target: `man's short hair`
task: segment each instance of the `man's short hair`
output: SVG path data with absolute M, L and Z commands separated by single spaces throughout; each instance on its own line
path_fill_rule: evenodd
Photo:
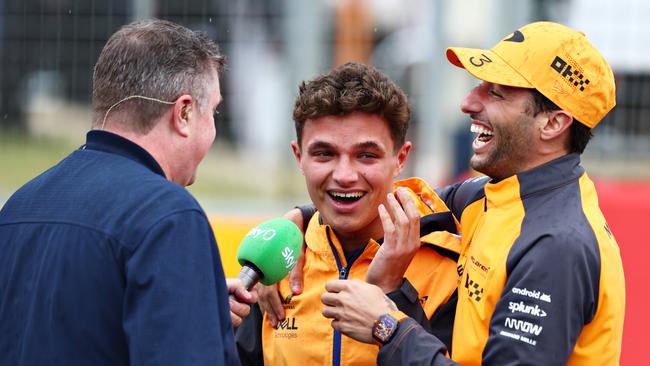
M 208 96 L 208 86 L 214 81 L 211 75 L 213 69 L 218 72 L 224 65 L 224 58 L 220 53 L 218 47 L 205 33 L 192 31 L 180 25 L 167 21 L 154 19 L 134 22 L 124 26 L 111 36 L 101 53 L 94 69 L 93 80 L 93 95 L 94 127 L 101 125 L 107 111 L 114 105 L 126 97 L 137 95 L 173 103 L 181 94 L 191 94 L 200 109 L 206 108 Z M 110 112 L 128 111 L 128 128 L 138 133 L 145 134 L 153 128 L 154 122 L 170 107 L 166 104 L 140 98 L 132 98 L 114 107 Z
M 346 63 L 310 81 L 301 83 L 294 107 L 293 116 L 299 146 L 301 145 L 302 131 L 306 120 L 329 116 L 343 116 L 356 112 L 362 112 L 382 116 L 387 122 L 396 151 L 404 144 L 410 120 L 410 108 L 406 95 L 401 88 L 383 73 L 371 66 L 358 63 Z
M 584 151 L 588 143 L 593 136 L 591 129 L 574 118 L 572 125 L 571 123 L 568 143 L 568 147 L 569 153 L 573 153 L 582 154 Z M 562 109 L 536 89 L 527 89 L 530 91 L 532 98 L 532 115 L 535 116 L 539 113 L 558 110 Z

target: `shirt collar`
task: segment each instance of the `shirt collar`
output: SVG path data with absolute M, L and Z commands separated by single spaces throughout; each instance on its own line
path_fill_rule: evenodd
M 92 130 L 87 133 L 86 142 L 80 149 L 85 150 L 92 150 L 105 152 L 119 155 L 130 159 L 143 165 L 155 173 L 165 177 L 165 173 L 153 156 L 140 146 L 130 140 L 116 134 L 100 130 Z

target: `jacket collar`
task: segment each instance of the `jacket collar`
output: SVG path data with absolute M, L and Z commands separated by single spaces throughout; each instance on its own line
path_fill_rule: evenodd
M 444 203 L 434 192 L 424 180 L 415 177 L 394 182 L 394 189 L 401 187 L 407 188 L 408 194 L 412 197 L 421 216 L 421 225 L 425 225 L 430 224 L 438 228 L 436 221 L 454 223 L 453 217 Z M 343 255 L 342 247 L 334 231 L 329 225 L 323 224 L 322 219 L 318 210 L 312 217 L 308 225 L 305 235 L 306 244 L 312 252 L 319 253 L 323 255 L 331 255 L 331 250 L 329 244 L 330 240 L 342 258 Z M 460 249 L 460 244 L 454 245 L 450 242 L 440 242 L 440 238 L 433 233 L 426 235 L 422 233 L 421 240 L 422 244 L 428 244 L 450 250 L 455 253 L 459 253 Z M 370 239 L 366 247 L 365 253 L 373 256 L 379 248 L 383 241 L 383 237 L 376 240 Z M 449 213 L 450 219 L 445 221 L 443 217 L 434 217 L 437 215 L 443 215 Z M 455 233 L 455 228 L 451 227 L 446 229 Z
M 92 130 L 87 133 L 86 142 L 80 149 L 83 150 L 92 150 L 105 152 L 119 155 L 127 158 L 139 163 L 159 175 L 165 177 L 165 173 L 155 159 L 143 148 L 130 140 L 116 134 L 100 130 Z
M 559 187 L 575 181 L 584 173 L 584 169 L 580 164 L 580 156 L 577 154 L 568 154 L 537 167 L 502 180 L 497 182 L 489 181 L 485 186 L 486 204 L 487 208 L 501 206 L 515 200 L 520 200 L 534 194 L 552 190 Z

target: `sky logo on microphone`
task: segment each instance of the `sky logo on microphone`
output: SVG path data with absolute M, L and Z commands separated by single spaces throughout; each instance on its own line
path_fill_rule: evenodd
M 276 283 L 285 277 L 296 264 L 301 254 L 301 248 L 303 241 L 303 236 L 299 228 L 287 218 L 275 218 L 258 225 L 245 236 L 240 245 L 237 254 L 237 259 L 240 264 L 249 268 L 257 275 L 255 279 L 268 286 Z
M 286 246 L 282 252 L 282 255 L 284 259 L 286 264 L 285 268 L 289 269 L 293 268 L 296 262 L 296 261 L 293 250 Z
M 255 227 L 251 230 L 247 236 L 249 236 L 256 239 L 256 238 L 260 237 L 264 240 L 267 241 L 271 240 L 275 237 L 276 233 L 276 230 L 272 229 L 263 229 Z

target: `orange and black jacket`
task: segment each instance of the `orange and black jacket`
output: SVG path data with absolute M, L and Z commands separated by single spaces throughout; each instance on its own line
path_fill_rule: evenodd
M 617 365 L 620 357 L 625 301 L 625 285 L 619 248 L 600 210 L 594 185 L 580 165 L 579 155 L 570 154 L 528 171 L 497 182 L 482 178 L 471 179 L 437 192 L 460 221 L 462 244 L 459 271 L 461 275 L 451 354 L 452 360 L 444 357 L 444 344 L 407 319 L 400 324 L 397 334 L 379 353 L 378 364 L 443 365 L 456 362 L 465 365 L 495 365 L 516 364 L 539 365 Z
M 323 224 L 317 211 L 308 222 L 305 235 L 306 245 L 304 271 L 304 291 L 299 295 L 292 296 L 287 277 L 278 284 L 278 289 L 283 302 L 286 318 L 276 329 L 272 328 L 269 321 L 261 315 L 258 306 L 254 306 L 252 312 L 237 330 L 236 340 L 243 365 L 375 365 L 378 351 L 378 346 L 358 342 L 342 335 L 331 327 L 331 320 L 323 317 L 320 297 L 327 281 L 335 279 L 364 279 L 368 266 L 381 246 L 382 240 L 371 240 L 357 252 L 345 255 L 335 233 L 329 225 Z M 446 230 L 455 231 L 457 224 L 444 204 L 421 179 L 413 178 L 394 183 L 396 187 L 401 186 L 408 188 L 421 214 L 421 246 L 407 270 L 401 288 L 387 295 L 397 304 L 399 309 L 420 322 L 430 331 L 450 344 L 453 323 L 458 277 L 456 266 L 460 245 L 459 238 Z

